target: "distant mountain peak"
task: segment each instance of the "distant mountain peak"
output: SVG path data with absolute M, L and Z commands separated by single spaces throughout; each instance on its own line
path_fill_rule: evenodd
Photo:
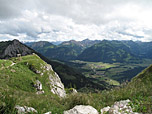
M 21 42 L 19 40 L 15 39 L 13 41 L 12 39 L 12 44 L 17 45 L 15 44 L 20 44 Z
M 90 41 L 88 38 L 83 40 L 81 41 Z

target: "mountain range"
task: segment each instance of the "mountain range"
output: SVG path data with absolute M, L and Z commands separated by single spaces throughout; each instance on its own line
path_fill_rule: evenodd
M 96 41 L 85 39 L 87 40 L 79 41 L 74 41 L 74 40 L 63 42 L 62 43 L 58 45 L 53 45 L 52 43 L 46 42 L 42 42 L 44 41 L 32 43 L 32 45 L 27 45 L 45 56 L 48 58 L 51 58 L 64 61 L 77 60 L 89 61 L 94 62 L 106 62 L 110 63 L 115 62 L 122 62 L 120 63 L 127 62 L 135 62 L 140 59 L 152 59 L 152 42 L 144 42 L 124 41 L 114 41 L 102 40 L 104 41 L 94 40 Z
M 43 55 L 47 57 L 48 58 L 60 60 L 67 61 L 71 60 L 75 60 L 79 54 L 80 54 L 87 48 L 97 43 L 102 42 L 98 40 L 96 40 L 92 41 L 88 39 L 85 40 L 81 41 L 70 40 L 72 41 L 70 41 L 62 42 L 62 43 L 58 45 L 54 45 L 51 43 L 44 41 L 29 43 L 30 42 L 26 43 L 24 43 L 33 49 L 39 52 Z

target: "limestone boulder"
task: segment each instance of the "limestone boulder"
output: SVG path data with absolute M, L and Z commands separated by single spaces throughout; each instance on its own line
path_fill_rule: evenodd
M 31 113 L 38 113 L 37 110 L 33 109 L 35 108 L 24 106 L 20 106 L 18 105 L 14 108 L 16 109 L 18 114 L 22 114 Z
M 99 114 L 97 110 L 91 106 L 77 105 L 79 106 L 76 106 L 73 108 L 67 111 L 64 111 L 64 114 Z
M 121 101 L 113 103 L 115 104 L 110 107 L 109 106 L 102 109 L 101 110 L 101 114 L 106 114 L 104 113 L 113 114 L 139 114 L 141 113 L 133 112 L 133 111 L 131 107 L 130 105 L 129 107 L 129 102 L 132 102 L 129 100 L 123 100 Z

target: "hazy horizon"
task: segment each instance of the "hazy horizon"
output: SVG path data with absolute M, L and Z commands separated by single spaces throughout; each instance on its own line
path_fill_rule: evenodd
M 86 40 L 94 41 L 97 39 L 93 40 L 87 39 L 80 40 L 76 40 L 72 39 L 63 41 L 51 41 L 41 40 L 33 41 L 35 40 L 27 41 L 22 41 L 18 39 L 13 39 L 9 40 L 6 40 L 0 41 L 1 42 L 5 41 L 3 42 L 8 41 L 10 41 L 17 40 L 23 43 L 27 43 L 38 42 L 45 42 L 56 43 L 60 44 L 64 42 L 73 41 L 77 41 L 77 42 L 81 41 L 79 42 Z M 101 41 L 105 40 L 110 41 L 127 41 L 140 42 L 144 42 L 146 41 L 141 41 L 139 40 L 135 41 L 131 40 L 111 40 L 104 39 L 100 40 L 97 41 Z M 152 41 L 147 41 L 148 42 L 152 42 Z

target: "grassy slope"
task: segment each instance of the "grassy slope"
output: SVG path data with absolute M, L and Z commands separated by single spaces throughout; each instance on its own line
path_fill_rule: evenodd
M 41 79 L 41 77 L 37 75 L 30 70 L 25 64 L 27 62 L 38 68 L 39 68 L 40 64 L 45 64 L 44 62 L 40 60 L 37 56 L 26 56 L 22 58 L 22 61 L 17 60 L 19 59 L 14 58 L 10 60 L 5 61 L 1 61 L 0 63 L 4 62 L 4 63 L 6 67 L 10 65 L 12 60 L 13 62 L 17 62 L 18 63 L 13 66 L 8 69 L 9 68 L 5 68 L 2 70 L 0 70 L 0 84 L 1 82 L 0 89 L 0 97 L 2 102 L 0 102 L 0 111 L 5 108 L 5 111 L 8 111 L 7 114 L 12 114 L 13 113 L 10 107 L 14 107 L 15 104 L 21 105 L 24 106 L 24 105 L 33 107 L 41 113 L 47 112 L 48 111 L 52 111 L 53 114 L 57 113 L 60 114 L 65 110 L 67 110 L 75 106 L 80 104 L 85 105 L 90 105 L 94 107 L 99 110 L 104 107 L 108 105 L 112 105 L 115 101 L 117 101 L 125 99 L 129 99 L 133 101 L 134 105 L 134 107 L 133 105 L 135 111 L 146 112 L 148 111 L 149 105 L 145 105 L 152 102 L 151 98 L 152 96 L 152 91 L 151 93 L 152 85 L 152 66 L 146 69 L 134 78 L 133 79 L 129 84 L 121 88 L 115 88 L 109 91 L 104 91 L 97 93 L 91 93 L 87 94 L 83 93 L 79 93 L 74 95 L 68 95 L 65 99 L 61 99 L 54 95 L 49 92 L 49 88 L 43 83 L 45 90 L 45 94 L 41 95 L 37 95 L 36 96 L 34 88 L 28 83 L 35 81 L 36 77 L 43 82 L 45 78 Z M 11 72 L 11 68 L 12 70 L 13 72 Z M 16 72 L 13 71 L 14 69 Z
M 46 64 L 46 63 L 37 56 L 35 55 L 28 55 L 30 56 L 25 56 L 20 59 L 21 58 L 13 58 L 9 60 L 4 61 L 9 63 L 6 67 L 5 67 L 0 70 L 0 73 L 4 75 L 4 81 L 7 77 L 7 81 L 4 83 L 6 84 L 10 87 L 14 87 L 14 89 L 20 89 L 24 91 L 33 92 L 34 92 L 34 90 L 32 86 L 32 83 L 38 79 L 38 80 L 42 81 L 42 84 L 46 85 L 45 82 L 47 80 L 48 76 L 45 72 L 42 78 L 39 74 L 37 74 L 36 75 L 35 70 L 43 71 L 42 67 L 41 69 L 40 67 Z M 44 89 L 46 89 L 46 92 L 50 90 L 49 89 L 47 86 L 44 86 Z M 13 66 L 9 65 L 11 63 L 9 62 L 16 63 Z M 3 79 L 1 79 L 1 83 L 3 83 L 2 81 Z M 3 65 L 3 63 L 0 64 Z M 53 75 L 53 72 L 52 73 Z
M 0 98 L 6 99 L 7 98 L 3 98 L 3 95 L 9 96 L 7 97 L 14 99 L 16 98 L 17 100 L 17 104 L 21 105 L 25 105 L 34 107 L 39 110 L 40 107 L 40 112 L 50 110 L 58 112 L 60 110 L 62 110 L 62 108 L 58 109 L 56 105 L 60 105 L 61 108 L 63 106 L 57 103 L 57 101 L 60 100 L 56 95 L 54 95 L 50 92 L 50 88 L 49 83 L 47 72 L 45 72 L 43 76 L 40 76 L 40 74 L 35 73 L 35 70 L 40 70 L 38 71 L 46 70 L 40 67 L 46 65 L 46 63 L 37 56 L 35 55 L 29 55 L 21 58 L 13 58 L 9 60 L 0 60 L 0 66 L 2 66 L 0 70 Z M 33 86 L 33 82 L 34 84 L 36 80 L 40 80 L 43 86 L 43 91 L 44 89 L 45 93 L 44 95 L 36 95 L 36 90 Z M 54 99 L 50 101 L 48 104 L 48 99 Z M 53 70 L 52 72 L 49 72 L 53 75 L 54 74 Z M 9 66 L 13 63 L 16 63 L 12 66 Z M 37 105 L 37 103 L 38 99 L 39 101 Z M 3 101 L 6 102 L 7 100 Z M 43 104 L 46 103 L 45 105 Z M 44 109 L 42 108 L 45 107 Z

